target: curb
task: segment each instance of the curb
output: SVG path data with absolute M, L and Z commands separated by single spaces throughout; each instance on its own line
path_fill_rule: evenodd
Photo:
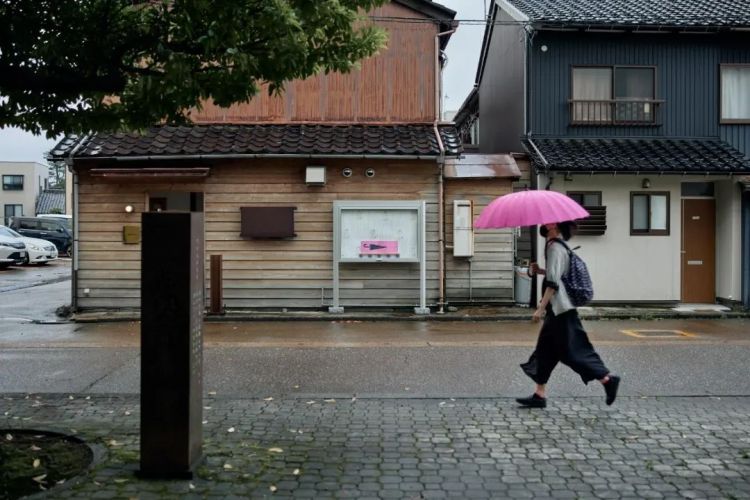
M 205 315 L 205 323 L 264 322 L 345 322 L 360 321 L 383 322 L 506 322 L 529 321 L 531 316 L 530 312 L 526 314 L 484 315 L 466 315 L 458 316 L 433 314 L 429 315 L 417 315 L 399 316 L 384 314 L 375 315 L 357 314 L 328 316 L 318 315 L 293 315 L 283 314 L 273 315 L 255 314 Z M 745 319 L 750 318 L 750 312 L 698 313 L 683 313 L 667 311 L 659 311 L 651 313 L 624 313 L 581 314 L 581 319 L 588 321 L 627 320 L 639 321 L 681 319 L 705 320 L 710 319 Z M 88 317 L 85 313 L 81 315 L 73 315 L 70 320 L 62 321 L 57 323 L 111 323 L 134 322 L 140 321 L 140 315 L 112 317 L 114 316 Z

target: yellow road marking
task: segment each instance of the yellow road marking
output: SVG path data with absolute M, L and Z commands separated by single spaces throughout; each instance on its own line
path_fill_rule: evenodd
M 656 338 L 683 338 L 681 337 L 692 338 L 696 337 L 698 335 L 678 330 L 648 329 L 632 329 L 630 330 L 621 330 L 621 332 L 627 335 L 638 338 L 647 338 L 651 339 Z M 664 335 L 644 335 L 644 333 L 664 333 Z

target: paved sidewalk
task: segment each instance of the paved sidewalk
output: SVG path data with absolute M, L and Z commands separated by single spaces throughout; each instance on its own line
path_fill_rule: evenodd
M 569 398 L 554 400 L 546 410 L 526 410 L 517 407 L 511 399 L 350 399 L 331 401 L 324 398 L 275 400 L 207 398 L 204 403 L 205 461 L 193 481 L 138 481 L 132 473 L 138 468 L 139 397 L 135 396 L 38 396 L 8 395 L 0 399 L 0 428 L 17 427 L 76 432 L 81 438 L 107 449 L 103 460 L 83 480 L 46 494 L 54 498 L 410 498 L 713 498 L 738 499 L 750 496 L 750 397 L 710 398 L 620 398 L 613 407 L 606 407 L 600 398 Z

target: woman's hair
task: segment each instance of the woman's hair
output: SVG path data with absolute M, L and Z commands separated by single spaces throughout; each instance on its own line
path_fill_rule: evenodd
M 566 241 L 570 240 L 571 237 L 575 235 L 576 231 L 577 231 L 578 225 L 575 221 L 565 221 L 557 223 L 557 226 L 563 239 Z

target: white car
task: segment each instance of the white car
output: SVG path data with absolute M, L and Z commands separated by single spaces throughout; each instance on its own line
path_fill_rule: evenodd
M 14 264 L 22 264 L 25 260 L 27 256 L 25 245 L 22 241 L 16 238 L 11 238 L 0 234 L 0 270 Z
M 58 258 L 58 250 L 52 242 L 41 239 L 25 237 L 13 230 L 0 224 L 0 237 L 13 240 L 23 243 L 26 251 L 24 257 L 23 263 L 46 264 Z

